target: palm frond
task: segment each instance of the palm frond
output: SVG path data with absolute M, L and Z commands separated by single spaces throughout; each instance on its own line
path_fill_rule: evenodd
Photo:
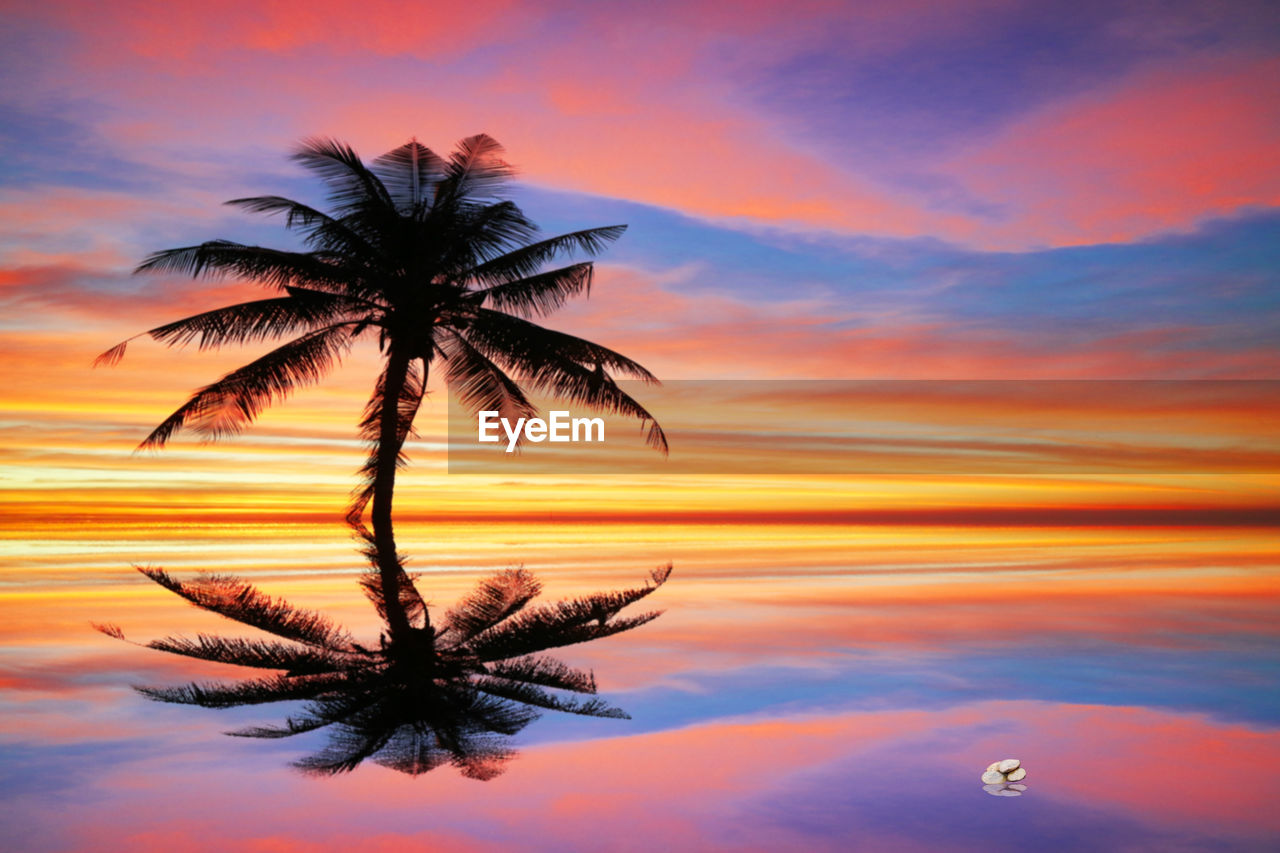
M 256 668 L 281 670 L 290 675 L 313 674 L 343 670 L 364 662 L 361 658 L 346 650 L 320 649 L 276 641 L 255 640 L 244 638 L 224 638 L 200 633 L 195 637 L 168 637 L 150 641 L 145 646 L 157 650 L 213 662 Z
M 398 211 L 405 215 L 414 215 L 434 193 L 435 185 L 446 175 L 446 165 L 444 159 L 414 139 L 403 145 L 376 158 L 369 169 L 381 182 Z
M 216 348 L 226 344 L 242 344 L 271 339 L 313 328 L 317 325 L 358 317 L 357 312 L 368 311 L 364 303 L 336 294 L 297 287 L 288 287 L 286 296 L 231 305 L 198 314 L 151 329 L 145 333 L 155 340 L 171 346 L 182 346 L 194 342 L 200 350 Z
M 338 254 L 317 252 L 294 252 L 247 245 L 225 240 L 213 240 L 199 245 L 162 250 L 151 254 L 135 269 L 135 273 L 150 272 L 175 272 L 198 278 L 219 278 L 232 275 L 282 290 L 289 286 L 302 286 L 339 292 L 348 289 L 352 281 L 361 278 L 361 269 L 349 266 Z
M 350 146 L 328 138 L 312 137 L 304 141 L 291 158 L 319 176 L 329 189 L 329 200 L 341 214 L 358 212 L 371 219 L 391 222 L 396 213 L 394 202 L 378 176 L 368 168 Z
M 564 699 L 557 697 L 538 687 L 504 680 L 484 677 L 477 677 L 473 682 L 478 689 L 495 696 L 527 705 L 579 715 L 610 718 L 631 719 L 625 712 L 598 698 L 587 700 Z
M 437 205 L 446 199 L 476 199 L 495 198 L 514 175 L 514 169 L 500 157 L 505 150 L 497 141 L 482 132 L 459 141 L 444 167 L 444 177 L 438 188 Z
M 520 657 L 552 648 L 571 645 L 616 634 L 644 624 L 660 615 L 660 610 L 629 617 L 616 618 L 620 610 L 650 594 L 668 579 L 671 569 L 670 565 L 651 573 L 649 581 L 643 586 L 619 592 L 601 593 L 525 609 L 472 639 L 467 648 L 485 663 Z
M 336 221 L 327 214 L 309 205 L 285 197 L 274 195 L 245 197 L 228 200 L 223 204 L 244 209 L 254 213 L 281 214 L 285 215 L 285 224 L 287 228 L 309 228 L 321 223 L 332 223 Z
M 119 363 L 125 355 L 128 343 L 141 335 L 134 335 L 97 356 L 92 363 L 92 367 L 107 366 L 113 366 Z
M 569 362 L 547 364 L 529 383 L 533 387 L 558 399 L 586 406 L 604 412 L 631 417 L 640 421 L 646 444 L 664 454 L 669 453 L 669 445 L 664 431 L 654 416 L 637 401 L 623 390 L 598 365 L 593 371 Z
M 97 631 L 113 638 L 124 641 L 129 642 L 126 637 L 123 631 L 119 626 L 112 623 L 104 623 L 90 622 L 90 625 Z
M 527 398 L 519 385 L 491 360 L 473 346 L 462 336 L 455 333 L 447 335 L 442 341 L 441 350 L 444 355 L 445 381 L 460 403 L 471 413 L 482 411 L 498 411 L 501 417 L 512 418 L 537 416 L 537 409 Z
M 487 671 L 490 676 L 523 683 L 594 695 L 598 689 L 592 672 L 571 667 L 556 659 L 545 655 L 528 655 L 523 657 L 498 662 L 491 665 Z
M 589 261 L 480 289 L 486 305 L 494 310 L 516 314 L 523 317 L 545 316 L 560 308 L 571 298 L 581 294 L 589 294 L 593 275 L 593 265 Z
M 341 360 L 352 344 L 351 327 L 356 325 L 352 320 L 317 329 L 291 341 L 195 392 L 189 400 L 162 422 L 140 445 L 140 449 L 160 448 L 180 429 L 190 427 L 210 438 L 239 432 L 270 404 L 284 400 L 298 387 L 316 383 Z
M 458 768 L 463 776 L 483 781 L 494 778 L 503 772 L 506 764 L 515 757 L 515 751 L 501 738 L 485 733 L 469 733 L 447 749 L 442 748 L 434 733 L 426 733 L 409 728 L 401 730 L 374 760 L 381 765 L 406 774 L 419 775 L 441 766 L 446 762 Z
M 515 751 L 509 748 L 494 749 L 478 753 L 467 753 L 461 756 L 454 755 L 451 762 L 463 776 L 479 781 L 489 781 L 505 772 L 505 765 L 515 757 Z M 387 765 L 395 769 L 401 769 L 395 765 Z
M 328 725 L 332 725 L 334 721 L 326 720 L 319 718 L 298 718 L 288 717 L 283 726 L 252 726 L 224 732 L 227 736 L 257 739 L 279 739 L 318 730 Z
M 284 214 L 286 228 L 303 230 L 307 245 L 312 248 L 343 253 L 369 267 L 376 267 L 380 259 L 378 252 L 365 236 L 360 233 L 364 225 L 362 218 L 357 216 L 348 216 L 337 219 L 306 204 L 280 196 L 270 195 L 233 199 L 224 203 L 257 213 Z
M 500 571 L 481 581 L 477 587 L 446 612 L 438 640 L 443 648 L 453 648 L 464 644 L 473 637 L 501 622 L 520 610 L 540 593 L 541 585 L 532 573 L 521 567 Z
M 459 749 L 464 747 L 466 737 L 476 732 L 486 732 L 504 735 L 514 735 L 526 727 L 540 716 L 539 712 L 533 707 L 508 701 L 498 697 L 480 692 L 468 680 L 465 698 L 450 710 L 450 724 L 434 726 L 442 742 L 448 749 Z
M 137 567 L 142 574 L 195 605 L 233 620 L 296 642 L 329 650 L 349 650 L 354 648 L 351 637 L 328 618 L 317 612 L 299 608 L 281 599 L 266 595 L 250 584 L 234 576 L 205 574 L 189 581 L 181 581 L 159 568 Z
M 620 238 L 626 229 L 627 225 L 614 225 L 571 232 L 532 243 L 480 264 L 467 272 L 467 279 L 485 285 L 493 285 L 528 277 L 539 272 L 543 265 L 566 254 L 577 253 L 596 255 L 603 251 L 608 244 Z
M 514 735 L 538 717 L 537 710 L 483 694 L 469 686 L 448 688 L 432 695 L 425 705 L 396 701 L 372 705 L 345 718 L 331 728 L 329 742 L 323 750 L 294 764 L 309 772 L 325 774 L 347 772 L 367 758 L 410 772 L 424 772 L 444 763 L 442 757 L 460 767 L 485 758 L 510 757 L 510 750 L 492 735 Z
M 579 337 L 546 328 L 524 319 L 486 308 L 477 308 L 466 332 L 467 339 L 489 356 L 511 364 L 532 377 L 544 366 L 568 362 L 586 366 L 598 366 L 650 384 L 658 384 L 657 377 L 638 363 L 608 348 Z
M 135 690 L 153 700 L 169 703 L 193 705 L 210 708 L 224 708 L 311 698 L 341 687 L 344 676 L 330 673 L 293 677 L 283 675 L 260 679 L 231 683 L 192 683 L 179 687 L 164 687 L 135 686 Z
M 373 760 L 378 764 L 408 775 L 416 776 L 429 772 L 454 761 L 455 753 L 442 748 L 434 731 L 428 730 L 419 730 L 411 726 L 404 726 L 396 731 Z
M 287 717 L 282 726 L 253 726 L 226 732 L 229 736 L 264 739 L 279 739 L 318 730 L 351 719 L 386 697 L 385 692 L 378 687 L 375 677 L 353 677 L 341 690 L 326 693 L 307 702 L 302 717 Z
M 431 243 L 441 270 L 460 283 L 467 283 L 468 271 L 476 266 L 532 241 L 539 233 L 537 227 L 514 202 L 508 200 L 484 205 L 464 205 L 442 206 L 432 209 L 426 222 L 424 238 Z
M 373 726 L 355 726 L 340 722 L 330 730 L 328 743 L 319 751 L 294 762 L 294 766 L 308 773 L 316 775 L 333 775 L 352 771 L 361 763 L 381 750 L 388 742 L 394 733 L 394 729 L 390 730 Z
M 500 312 L 478 308 L 476 320 L 466 331 L 469 341 L 491 360 L 508 365 L 520 381 L 532 389 L 562 400 L 583 405 L 597 410 L 638 419 L 645 432 L 645 442 L 666 455 L 669 445 L 664 432 L 654 416 L 637 401 L 618 386 L 612 377 L 605 372 L 606 367 L 628 373 L 647 382 L 657 382 L 656 378 L 640 365 L 613 351 L 580 338 L 554 331 Z
M 481 662 L 488 663 L 601 639 L 639 627 L 657 618 L 663 611 L 652 611 L 632 616 L 613 618 L 606 622 L 577 622 L 567 619 L 552 606 L 547 606 L 543 609 L 528 610 L 511 620 L 474 639 L 469 646 Z

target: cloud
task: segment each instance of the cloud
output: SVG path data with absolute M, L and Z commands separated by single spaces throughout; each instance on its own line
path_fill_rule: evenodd
M 1174 841 L 1251 845 L 1275 836 L 1276 820 L 1267 806 L 1277 749 L 1275 734 L 1161 711 L 1035 702 L 991 701 L 942 711 L 892 710 L 725 721 L 673 731 L 527 749 L 506 773 L 478 788 L 455 779 L 414 779 L 376 770 L 332 779 L 320 786 L 272 766 L 253 766 L 255 785 L 244 784 L 244 765 L 233 771 L 189 754 L 144 757 L 94 780 L 97 797 L 72 799 L 72 810 L 32 802 L 25 817 L 68 845 L 91 850 L 103 836 L 141 848 L 170 846 L 178 837 L 203 849 L 322 850 L 456 842 L 497 849 L 530 844 L 565 849 L 599 846 L 602 838 L 625 850 L 660 845 L 673 848 L 846 850 L 851 831 L 864 846 L 899 850 L 932 850 L 950 833 L 981 839 L 1008 825 L 1008 813 L 984 808 L 974 769 L 1012 751 L 1031 769 L 1028 796 L 1044 800 L 1018 822 L 1025 837 L 1063 839 L 1077 845 L 1101 836 L 1136 845 Z M 1255 785 L 1207 790 L 1186 780 L 1212 774 L 1220 761 L 1253 768 Z M 914 769 L 909 802 L 880 776 L 892 764 Z M 1124 767 L 1124 777 L 1098 792 L 1098 766 Z M 157 787 L 177 773 L 199 770 L 199 784 Z M 211 804 L 237 821 L 206 819 Z M 282 822 L 293 828 L 286 841 L 278 833 Z M 429 795 L 430 813 L 423 817 L 423 795 Z M 157 821 L 156 802 L 170 818 Z M 264 799 L 262 785 L 276 793 Z
M 894 236 L 932 235 L 973 246 L 1007 248 L 1130 239 L 1275 200 L 1275 187 L 1249 178 L 1274 172 L 1275 129 L 1263 94 L 1277 73 L 1245 22 L 1267 14 L 1250 6 L 1230 21 L 1207 21 L 1190 5 L 1163 9 L 1159 28 L 1150 11 L 1085 4 L 1065 31 L 1058 11 L 975 1 L 938 11 L 935 4 L 753 4 L 727 15 L 713 4 L 674 4 L 662 13 L 494 2 L 433 5 L 431 15 L 407 14 L 404 4 L 377 0 L 352 17 L 342 3 L 229 4 L 213 18 L 185 7 L 139 0 L 105 22 L 82 13 L 75 1 L 18 17 L 28 42 L 47 49 L 11 72 L 26 83 L 8 93 L 31 135 L 47 136 L 72 121 L 94 145 L 66 149 L 84 167 L 73 175 L 48 158 L 34 160 L 48 181 L 95 181 L 92 171 L 142 175 L 144 164 L 187 185 L 211 184 L 219 173 L 279 170 L 270 154 L 313 132 L 349 138 L 372 155 L 416 134 L 437 147 L 482 129 L 507 142 L 529 179 L 549 186 L 637 200 L 716 220 Z M 74 80 L 75 103 L 63 95 Z
M 1148 72 L 1103 90 L 1045 106 L 949 164 L 945 169 L 971 192 L 1006 206 L 1009 214 L 989 232 L 996 239 L 1054 244 L 1123 243 L 1156 232 L 1188 228 L 1201 220 L 1250 208 L 1280 205 L 1280 125 L 1270 93 L 1280 86 L 1280 60 L 1268 60 L 1200 62 L 1184 68 Z
M 651 271 L 602 267 L 592 300 L 573 303 L 551 320 L 555 327 L 606 342 L 669 379 L 747 378 L 948 379 L 1255 377 L 1274 375 L 1280 360 L 1273 347 L 1240 336 L 1229 327 L 1169 323 L 1159 328 L 1125 328 L 1126 322 L 1143 322 L 1111 316 L 1108 330 L 1058 325 L 1029 304 L 1023 314 L 1005 316 L 1004 302 L 1038 286 L 1032 277 L 1010 280 L 1006 293 L 983 297 L 995 274 L 985 260 L 974 257 L 961 287 L 929 304 L 927 290 L 937 272 L 913 273 L 917 289 L 902 287 L 896 308 L 883 292 L 845 295 L 811 287 L 792 298 L 761 299 L 754 294 L 739 296 L 717 283 L 732 279 L 715 270 Z M 1098 287 L 1098 301 L 1089 310 L 1095 316 L 1108 312 L 1106 290 Z M 1053 270 L 1056 260 L 1039 259 L 1043 270 Z M 978 297 L 989 307 L 976 307 Z M 1235 306 L 1248 311 L 1247 301 Z

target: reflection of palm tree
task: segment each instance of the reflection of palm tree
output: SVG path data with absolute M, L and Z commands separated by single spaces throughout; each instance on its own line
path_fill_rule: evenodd
M 444 379 L 471 410 L 495 410 L 505 417 L 529 417 L 537 411 L 525 394 L 529 390 L 647 422 L 647 442 L 665 452 L 666 438 L 651 414 L 616 385 L 613 374 L 656 381 L 643 366 L 605 347 L 530 322 L 589 290 L 593 265 L 583 262 L 544 272 L 542 266 L 567 253 L 595 254 L 620 235 L 626 226 L 592 228 L 542 240 L 516 204 L 498 198 L 512 172 L 495 141 L 483 134 L 464 139 L 446 160 L 413 140 L 365 165 L 350 147 L 328 140 L 310 140 L 295 157 L 328 186 L 331 213 L 275 195 L 230 201 L 251 211 L 284 215 L 287 226 L 302 232 L 308 251 L 283 251 L 220 240 L 153 253 L 138 270 L 175 271 L 200 276 L 233 275 L 269 286 L 281 295 L 216 309 L 155 328 L 144 334 L 169 345 L 197 344 L 201 349 L 291 337 L 287 343 L 199 390 L 150 434 L 142 446 L 161 447 L 178 429 L 191 428 L 211 437 L 238 431 L 296 387 L 317 382 L 360 337 L 376 337 L 385 361 L 361 426 L 372 449 L 363 472 L 367 481 L 347 516 L 377 550 L 381 585 L 396 599 L 411 595 L 396 558 L 391 511 L 397 467 L 434 363 L 442 365 Z M 397 607 L 387 613 L 391 635 L 398 637 L 409 629 Z M 111 364 L 123 356 L 127 340 L 98 358 Z M 371 499 L 373 532 L 364 531 L 361 515 Z
M 651 593 L 667 579 L 671 567 L 653 571 L 649 584 L 621 592 L 601 593 L 551 604 L 531 605 L 541 585 L 524 569 L 505 570 L 486 579 L 432 627 L 420 599 L 401 609 L 408 631 L 383 633 L 378 648 L 365 648 L 322 614 L 297 608 L 231 576 L 206 576 L 183 582 L 158 569 L 141 569 L 146 576 L 198 606 L 276 636 L 275 640 L 229 639 L 207 635 L 165 638 L 145 644 L 152 648 L 198 659 L 275 671 L 272 676 L 236 683 L 138 689 L 155 700 L 217 708 L 304 699 L 305 711 L 278 727 L 250 727 L 230 734 L 260 738 L 277 738 L 324 729 L 330 734 L 328 746 L 297 764 L 312 773 L 348 772 L 366 758 L 407 773 L 423 773 L 449 761 L 469 776 L 484 779 L 497 775 L 513 753 L 505 741 L 547 709 L 598 717 L 627 717 L 625 713 L 597 698 L 575 699 L 563 694 L 596 694 L 594 676 L 541 653 L 547 650 L 619 633 L 654 619 L 657 611 L 619 618 L 619 611 Z M 367 594 L 386 617 L 377 571 L 365 584 Z M 105 633 L 124 639 L 116 626 L 97 626 Z

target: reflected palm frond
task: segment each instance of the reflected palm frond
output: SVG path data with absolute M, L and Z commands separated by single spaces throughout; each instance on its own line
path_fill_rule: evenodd
M 411 625 L 408 631 L 383 630 L 377 647 L 365 647 L 327 617 L 267 595 L 241 579 L 224 575 L 204 575 L 183 582 L 160 569 L 139 568 L 144 575 L 197 606 L 272 635 L 273 639 L 225 638 L 204 634 L 193 637 L 165 637 L 141 645 L 190 658 L 272 671 L 264 677 L 239 681 L 136 688 L 154 701 L 222 708 L 287 701 L 304 701 L 302 712 L 279 725 L 244 728 L 228 734 L 253 738 L 281 738 L 324 729 L 330 738 L 323 749 L 295 763 L 305 771 L 323 774 L 348 772 L 367 759 L 402 772 L 419 774 L 449 763 L 471 778 L 486 779 L 498 775 L 514 754 L 508 740 L 547 710 L 597 717 L 628 718 L 625 712 L 599 698 L 593 673 L 570 666 L 542 652 L 615 634 L 652 621 L 661 611 L 619 617 L 620 611 L 650 594 L 669 578 L 670 565 L 653 571 L 645 584 L 625 591 L 599 593 L 552 603 L 534 603 L 542 585 L 525 569 L 504 569 L 485 579 L 432 626 L 421 598 L 402 565 L 397 608 Z M 386 622 L 387 605 L 381 588 L 381 561 L 371 547 L 367 553 L 374 568 L 361 580 L 366 593 Z M 124 633 L 114 625 L 96 625 L 99 630 L 123 641 Z

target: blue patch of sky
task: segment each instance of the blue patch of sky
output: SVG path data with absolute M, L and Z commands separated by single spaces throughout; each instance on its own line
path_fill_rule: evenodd
M 896 239 L 722 227 L 658 208 L 615 200 L 529 187 L 517 199 L 549 233 L 618 222 L 629 223 L 629 231 L 601 260 L 655 271 L 688 268 L 690 278 L 680 286 L 690 292 L 722 292 L 757 304 L 801 298 L 825 298 L 855 314 L 860 311 L 902 311 L 974 328 L 1067 330 L 1082 336 L 1178 326 L 1220 326 L 1231 331 L 1227 348 L 1256 344 L 1272 337 L 1280 323 L 1280 212 L 1262 209 L 1206 222 L 1192 231 L 1159 235 L 1140 242 L 1017 252 L 984 252 L 965 249 L 931 239 Z
M 109 106 L 87 93 L 92 86 L 73 86 L 57 78 L 75 60 L 75 39 L 71 35 L 50 30 L 14 14 L 0 30 L 0 78 L 7 84 L 0 91 L 0 187 L 63 186 L 96 189 L 154 189 L 162 185 L 164 175 L 113 152 L 94 127 L 112 114 Z
M 143 193 L 160 191 L 173 176 L 153 167 L 118 156 L 93 128 L 105 113 L 104 109 L 88 101 L 69 100 L 32 110 L 7 105 L 0 113 L 0 187 L 71 187 L 82 190 L 113 190 Z

